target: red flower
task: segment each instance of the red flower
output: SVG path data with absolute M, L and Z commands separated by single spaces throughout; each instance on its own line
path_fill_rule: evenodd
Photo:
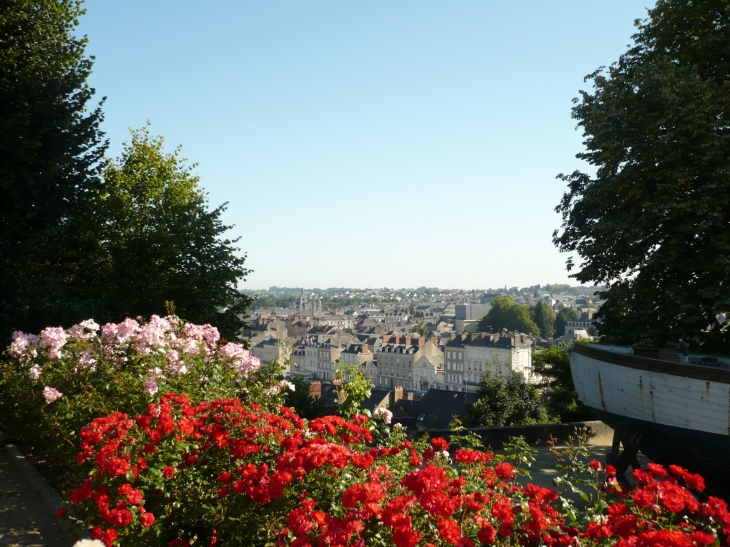
M 395 530 L 391 537 L 397 547 L 414 547 L 421 538 L 421 533 L 412 529 L 404 528 L 400 528 Z
M 162 473 L 165 478 L 169 479 L 173 477 L 176 471 L 174 467 L 170 466 L 165 466 L 167 467 L 163 468 Z
M 702 476 L 698 474 L 694 474 L 686 473 L 683 477 L 686 487 L 702 492 L 705 488 L 704 480 Z
M 600 462 L 596 460 L 594 460 L 589 463 L 589 467 L 597 471 L 601 469 L 602 466 Z
M 608 464 L 605 468 L 606 476 L 611 477 L 615 476 L 617 472 L 616 468 L 612 465 Z
M 495 466 L 495 471 L 497 475 L 501 478 L 505 480 L 511 478 L 514 474 L 514 467 L 510 463 L 506 462 L 501 462 Z
M 477 536 L 480 541 L 485 544 L 493 544 L 496 540 L 496 531 L 492 525 L 488 523 L 484 523 L 481 528 Z
M 286 520 L 288 525 L 291 529 L 293 534 L 298 537 L 306 535 L 309 530 L 313 527 L 313 522 L 304 509 L 298 508 L 289 513 Z
M 702 532 L 698 530 L 691 533 L 690 537 L 693 542 L 698 545 L 703 546 L 708 546 L 714 543 L 716 538 L 715 538 L 714 534 Z
M 632 494 L 632 498 L 634 502 L 638 507 L 643 508 L 649 507 L 655 503 L 656 497 L 654 493 L 643 489 L 638 489 Z
M 685 469 L 677 465 L 670 465 L 669 467 L 669 471 L 674 475 L 678 477 L 682 477 L 688 473 L 689 472 Z
M 155 521 L 155 518 L 153 514 L 148 512 L 146 512 L 140 516 L 140 522 L 142 526 L 143 527 L 147 528 L 153 525 Z
M 662 465 L 650 462 L 646 465 L 651 473 L 656 476 L 667 476 L 668 474 L 666 469 Z
M 127 460 L 123 458 L 118 457 L 114 457 L 109 460 L 106 465 L 106 471 L 109 476 L 121 476 L 125 475 L 129 467 Z
M 444 439 L 440 437 L 434 438 L 430 441 L 432 448 L 436 451 L 449 451 L 449 442 Z
M 222 471 L 217 478 L 217 482 L 223 483 L 226 484 L 231 482 L 235 479 L 234 478 L 233 474 L 227 471 Z
M 56 513 L 56 518 L 60 518 L 64 517 L 67 513 L 67 509 L 66 509 L 62 507 L 61 509 L 60 507 Z
M 93 488 L 91 484 L 91 478 L 87 478 L 80 488 L 74 489 L 71 493 L 70 498 L 73 503 L 76 504 L 83 500 L 88 499 L 92 497 L 94 493 Z
M 456 545 L 461 538 L 461 529 L 455 521 L 451 519 L 441 519 L 438 523 L 439 534 L 443 539 L 452 544 Z
M 607 510 L 608 514 L 612 516 L 616 516 L 629 513 L 630 511 L 629 507 L 623 503 L 619 502 L 608 506 Z

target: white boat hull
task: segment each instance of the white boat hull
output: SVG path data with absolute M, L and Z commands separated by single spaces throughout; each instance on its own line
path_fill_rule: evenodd
M 641 436 L 640 450 L 653 460 L 665 464 L 675 463 L 702 474 L 717 484 L 720 490 L 727 491 L 730 487 L 730 371 L 718 368 L 645 358 L 601 349 L 597 346 L 575 345 L 571 353 L 571 371 L 579 398 L 595 416 L 614 428 L 620 426 Z

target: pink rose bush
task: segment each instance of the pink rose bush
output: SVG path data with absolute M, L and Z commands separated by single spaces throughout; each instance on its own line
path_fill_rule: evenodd
M 242 344 L 221 340 L 218 330 L 210 325 L 197 325 L 185 322 L 174 316 L 152 316 L 148 322 L 129 318 L 119 323 L 98 324 L 92 320 L 86 320 L 67 329 L 55 326 L 45 328 L 38 334 L 15 332 L 4 360 L 0 361 L 0 420 L 15 442 L 33 444 L 45 460 L 57 462 L 73 461 L 72 444 L 80 428 L 113 409 L 134 415 L 142 411 L 162 394 L 172 390 L 185 393 L 195 403 L 214 398 L 235 397 L 273 407 L 281 403 L 288 388 L 276 367 L 263 366 Z M 60 479 L 56 486 L 62 490 L 71 482 L 67 471 L 59 470 Z

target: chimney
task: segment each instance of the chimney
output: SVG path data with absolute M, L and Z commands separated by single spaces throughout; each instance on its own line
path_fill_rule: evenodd
M 418 348 L 421 349 L 425 344 L 427 340 L 425 337 L 421 337 L 419 338 L 418 339 Z
M 431 338 L 431 342 L 436 346 L 438 346 L 438 342 L 439 342 L 438 338 L 435 336 Z
M 309 385 L 309 396 L 313 398 L 317 398 L 321 397 L 321 382 L 317 381 L 312 381 Z
M 403 387 L 401 386 L 395 386 L 394 391 L 394 402 L 396 402 L 402 399 L 403 397 Z
M 414 394 L 412 393 L 414 392 L 408 391 L 410 392 L 406 392 L 404 396 L 405 400 L 409 401 L 413 401 Z
M 406 346 L 410 346 L 412 342 L 411 343 L 411 339 L 410 335 L 406 335 L 405 337 L 404 335 L 404 345 Z

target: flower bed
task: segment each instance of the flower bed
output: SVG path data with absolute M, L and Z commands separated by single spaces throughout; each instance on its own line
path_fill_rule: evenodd
M 90 319 L 67 330 L 57 327 L 46 328 L 38 335 L 15 332 L 5 360 L 0 363 L 0 422 L 11 440 L 19 445 L 59 491 L 66 494 L 77 482 L 78 469 L 71 469 L 78 446 L 78 431 L 97 417 L 119 411 L 134 415 L 144 411 L 149 403 L 168 390 L 184 391 L 194 403 L 224 397 L 237 397 L 245 402 L 255 400 L 267 408 L 275 409 L 283 402 L 283 392 L 291 385 L 277 375 L 275 368 L 263 367 L 241 344 L 221 341 L 217 330 L 211 326 L 186 323 L 173 316 L 164 317 L 152 316 L 148 322 L 128 319 L 118 324 L 107 324 L 101 327 Z
M 35 444 L 43 440 L 45 453 L 66 470 L 58 482 L 75 486 L 67 489 L 67 508 L 89 528 L 92 537 L 111 545 L 157 546 L 232 545 L 279 547 L 390 546 L 405 547 L 499 545 L 549 546 L 610 545 L 624 547 L 729 545 L 730 518 L 725 501 L 703 495 L 703 478 L 678 467 L 653 465 L 633 473 L 640 486 L 629 492 L 619 486 L 613 469 L 587 459 L 584 446 L 557 453 L 562 474 L 556 482 L 579 492 L 585 500 L 579 508 L 555 490 L 516 481 L 529 459 L 529 446 L 517 439 L 507 444 L 504 456 L 485 451 L 478 438 L 455 423 L 452 439 L 408 440 L 402 428 L 388 426 L 388 413 L 330 416 L 307 421 L 281 403 L 289 384 L 272 370 L 260 366 L 241 345 L 221 342 L 214 327 L 189 325 L 173 317 L 154 317 L 146 324 L 131 320 L 102 327 L 87 321 L 68 330 L 47 329 L 38 337 L 17 332 L 1 370 L 3 423 Z
M 88 479 L 70 495 L 70 507 L 92 527 L 92 536 L 110 545 L 214 545 L 337 546 L 394 545 L 401 547 L 436 545 L 540 545 L 703 546 L 726 542 L 730 527 L 730 515 L 724 502 L 713 497 L 700 502 L 690 490 L 700 493 L 705 487 L 701 478 L 673 465 L 668 471 L 658 464 L 634 473 L 641 486 L 630 493 L 619 489 L 612 469 L 602 470 L 599 462 L 581 464 L 600 494 L 581 512 L 554 490 L 528 484 L 523 488 L 515 482 L 520 460 L 469 447 L 450 452 L 448 442 L 441 438 L 409 442 L 401 430 L 356 413 L 349 421 L 335 415 L 306 422 L 284 406 L 274 413 L 236 399 L 221 399 L 192 405 L 186 396 L 169 393 L 135 418 L 119 413 L 97 419 L 80 431 L 81 449 L 76 459 L 88 470 Z M 506 451 L 514 455 L 525 453 L 519 442 Z M 474 436 L 460 439 L 477 444 Z

